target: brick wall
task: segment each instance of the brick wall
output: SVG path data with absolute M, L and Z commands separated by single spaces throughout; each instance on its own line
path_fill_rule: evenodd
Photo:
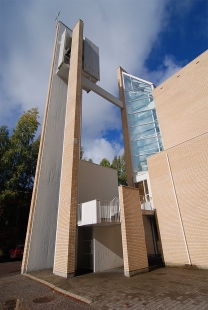
M 176 264 L 180 265 L 189 264 L 189 256 L 191 264 L 203 268 L 208 268 L 208 223 L 207 225 L 208 216 L 208 132 L 148 158 L 148 166 L 153 197 L 155 209 L 156 208 L 165 264 Z M 168 154 L 170 168 L 169 170 L 166 154 Z
M 66 277 L 74 274 L 75 268 L 76 231 L 76 218 L 78 199 L 78 171 L 80 151 L 81 118 L 82 86 L 81 80 L 82 76 L 82 56 L 83 34 L 83 23 L 80 19 L 73 30 L 69 77 L 68 87 L 66 116 L 65 120 L 64 141 L 62 165 L 61 183 L 59 201 L 56 243 L 54 266 L 54 273 Z
M 121 211 L 121 224 L 122 240 L 123 250 L 124 268 L 124 272 L 126 276 L 131 276 L 138 273 L 148 271 L 147 251 L 146 248 L 144 230 L 141 207 L 140 202 L 139 190 L 134 188 L 123 186 L 119 186 L 119 198 Z
M 127 176 L 127 180 L 128 186 L 134 187 L 133 186 L 133 169 L 132 165 L 131 152 L 130 139 L 128 125 L 127 114 L 125 100 L 124 93 L 124 89 L 122 73 L 122 69 L 120 66 L 117 70 L 118 84 L 120 99 L 123 103 L 123 109 L 121 109 L 122 126 L 123 134 L 124 145 L 125 153 L 126 168 Z
M 208 106 L 207 102 L 208 76 L 208 50 L 207 50 L 159 86 L 154 91 L 154 97 L 159 121 L 165 149 L 169 148 L 173 146 L 203 133 L 207 131 L 208 123 Z

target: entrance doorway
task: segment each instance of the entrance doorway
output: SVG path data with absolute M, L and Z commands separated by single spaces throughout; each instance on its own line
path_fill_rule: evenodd
M 93 269 L 93 228 L 91 227 L 83 227 L 83 244 L 82 251 L 83 249 L 82 256 L 82 268 L 91 269 Z
M 93 272 L 93 265 L 94 261 L 93 254 L 93 228 L 92 226 L 88 226 L 86 227 L 78 227 L 77 232 L 78 230 L 77 249 L 77 257 L 76 270 L 75 275 L 77 276 Z
M 146 246 L 147 250 L 148 260 L 149 267 L 153 267 L 153 268 L 157 267 L 161 267 L 164 265 L 162 260 L 161 253 L 161 246 L 159 238 L 158 231 L 156 223 L 155 216 L 149 216 L 143 215 L 143 220 L 145 235 Z

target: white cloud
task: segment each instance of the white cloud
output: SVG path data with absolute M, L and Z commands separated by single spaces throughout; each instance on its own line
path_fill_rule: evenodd
M 146 68 L 143 68 L 143 74 L 145 74 L 149 79 L 152 82 L 157 86 L 170 77 L 182 68 L 182 66 L 176 62 L 176 60 L 170 55 L 166 55 L 161 65 L 156 70 L 149 72 L 148 72 Z
M 111 143 L 109 143 L 106 139 L 102 138 L 101 139 L 97 139 L 93 140 L 93 139 L 86 141 L 86 151 L 84 148 L 84 157 L 88 158 L 86 159 L 92 158 L 95 163 L 99 164 L 103 158 L 107 158 L 110 162 L 111 163 L 115 155 L 122 155 L 124 151 L 123 147 L 119 146 L 121 145 L 115 142 Z
M 106 1 L 91 0 L 85 1 L 33 1 L 29 2 L 23 1 L 12 2 L 8 0 L 2 5 L 1 16 L 1 77 L 1 97 L 0 106 L 1 110 L 0 123 L 14 127 L 19 115 L 23 111 L 33 107 L 38 107 L 42 121 L 44 111 L 55 33 L 55 18 L 58 12 L 61 11 L 60 18 L 68 27 L 73 28 L 79 18 L 84 21 L 84 34 L 100 48 L 101 86 L 118 97 L 116 67 L 121 66 L 130 73 L 142 72 L 144 64 L 163 26 L 166 15 L 165 7 L 168 1 L 162 0 L 151 1 L 141 0 L 120 1 L 122 0 Z M 120 132 L 118 131 L 118 145 L 108 142 L 103 136 L 108 130 L 121 130 L 120 110 L 94 94 L 83 94 L 83 135 L 82 139 L 85 150 L 85 156 L 93 158 L 96 163 L 105 156 L 111 160 L 117 151 L 118 154 L 122 148 L 120 144 Z M 166 72 L 167 76 L 171 70 L 175 70 L 174 63 L 166 60 L 167 67 Z M 154 75 L 159 79 L 163 76 L 160 71 Z

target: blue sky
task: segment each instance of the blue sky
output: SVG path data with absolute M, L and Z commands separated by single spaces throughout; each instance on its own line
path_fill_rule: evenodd
M 60 20 L 72 29 L 80 17 L 84 22 L 84 34 L 100 48 L 100 55 L 101 79 L 99 85 L 118 97 L 116 69 L 119 65 L 131 74 L 150 81 L 157 86 L 208 48 L 208 0 L 82 0 L 67 1 L 57 0 L 0 0 L 0 125 L 7 125 L 10 129 L 14 128 L 18 119 L 22 112 L 33 107 L 38 107 L 40 112 L 40 121 L 42 122 L 44 111 L 55 33 L 55 18 L 60 10 Z M 104 156 L 112 161 L 114 154 L 122 154 L 123 150 L 121 127 L 120 110 L 116 107 L 92 93 L 88 94 L 83 93 L 83 101 L 82 144 L 85 150 L 85 156 L 99 163 Z

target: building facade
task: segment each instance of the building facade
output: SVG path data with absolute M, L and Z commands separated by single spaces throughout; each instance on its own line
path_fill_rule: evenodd
M 159 246 L 161 248 L 164 264 L 181 266 L 188 265 L 200 268 L 208 268 L 208 241 L 207 237 L 208 199 L 208 172 L 207 168 L 208 126 L 208 50 L 198 57 L 156 88 L 150 83 L 131 76 L 121 69 L 119 70 L 120 78 L 120 86 L 124 93 L 123 98 L 125 106 L 128 126 L 123 126 L 125 145 L 131 144 L 130 156 L 126 159 L 131 163 L 133 168 L 132 175 L 134 186 L 139 188 L 140 199 L 151 202 L 154 207 L 158 230 L 160 237 Z M 146 85 L 151 85 L 153 91 L 145 92 Z M 144 88 L 138 91 L 139 85 Z M 144 150 L 148 152 L 144 157 Z M 143 129 L 147 128 L 146 133 Z
M 154 205 L 157 215 L 158 222 L 163 250 L 163 254 L 166 265 L 189 265 L 196 266 L 200 268 L 208 268 L 208 225 L 207 225 L 208 213 L 208 138 L 208 51 L 206 51 L 191 62 L 154 90 L 154 97 L 164 144 L 164 151 L 154 155 L 148 158 L 148 167 Z
M 208 52 L 203 54 L 157 88 L 151 83 L 126 73 L 120 66 L 117 70 L 120 99 L 115 97 L 96 84 L 100 78 L 99 63 L 99 48 L 88 39 L 83 37 L 83 23 L 80 19 L 72 31 L 59 21 L 57 27 L 46 106 L 27 232 L 22 268 L 22 273 L 38 270 L 52 268 L 55 274 L 64 277 L 74 276 L 77 269 L 90 269 L 94 272 L 124 266 L 124 274 L 128 276 L 147 271 L 153 257 L 162 257 L 165 264 L 190 265 L 207 268 L 208 247 L 207 236 L 207 190 L 208 186 L 207 153 L 208 144 L 207 137 L 208 120 L 207 115 L 207 68 Z M 92 91 L 119 107 L 121 111 L 128 185 L 118 187 L 116 171 L 111 169 L 80 160 L 82 95 L 82 91 Z

